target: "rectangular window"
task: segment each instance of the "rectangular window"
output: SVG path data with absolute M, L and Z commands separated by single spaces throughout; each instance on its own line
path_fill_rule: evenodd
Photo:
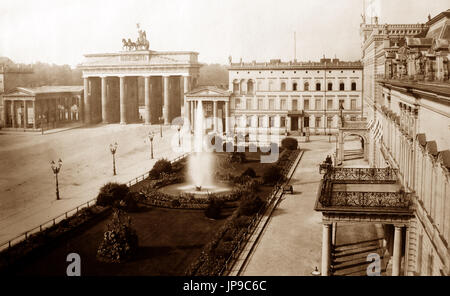
M 258 119 L 258 126 L 260 127 L 264 127 L 264 116 L 259 116 Z
M 270 119 L 269 122 L 270 123 L 269 127 L 275 127 L 275 118 L 276 117 L 272 116 L 268 119 Z
M 315 127 L 318 128 L 320 127 L 321 123 L 321 118 L 320 117 L 316 117 L 315 120 Z
M 283 127 L 283 129 L 286 125 L 286 118 L 284 117 L 280 117 L 280 127 Z
M 258 99 L 258 108 L 259 110 L 263 110 L 264 108 L 264 104 L 262 103 L 264 103 L 263 99 Z
M 332 126 L 332 117 L 327 117 L 327 128 L 331 128 Z
M 292 110 L 298 110 L 298 101 L 296 100 L 292 100 Z
M 310 110 L 310 104 L 309 99 L 305 99 L 304 102 L 304 110 Z
M 246 102 L 246 109 L 248 110 L 252 109 L 252 99 L 247 99 Z
M 339 107 L 340 109 L 342 107 L 344 110 L 345 106 L 345 100 L 343 99 L 339 99 Z
M 269 99 L 269 110 L 274 110 L 275 108 L 274 99 Z
M 235 101 L 235 109 L 241 109 L 241 100 L 240 98 L 236 98 Z
M 321 110 L 322 108 L 322 104 L 321 99 L 316 99 L 315 102 L 315 110 Z
M 333 100 L 329 99 L 327 101 L 327 110 L 332 110 L 333 108 Z
M 287 110 L 287 106 L 285 98 L 284 100 L 283 98 L 280 102 L 281 111 L 282 110 Z
M 351 110 L 356 110 L 356 99 L 351 99 Z

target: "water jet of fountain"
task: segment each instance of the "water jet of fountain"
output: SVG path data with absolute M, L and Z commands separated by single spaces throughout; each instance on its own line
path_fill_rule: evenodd
M 204 188 L 214 186 L 212 177 L 213 173 L 213 166 L 214 158 L 212 152 L 207 151 L 204 149 L 205 134 L 204 117 L 203 104 L 200 100 L 197 105 L 195 116 L 194 131 L 194 153 L 189 157 L 188 164 L 188 170 L 190 181 L 195 187 L 197 191 L 201 191 L 203 187 Z

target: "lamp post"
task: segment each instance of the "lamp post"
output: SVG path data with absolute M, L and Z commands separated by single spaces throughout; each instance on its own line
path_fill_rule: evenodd
M 58 178 L 58 174 L 62 165 L 62 160 L 60 159 L 59 158 L 58 163 L 56 163 L 53 161 L 51 161 L 51 166 L 52 170 L 55 175 L 56 183 L 56 196 L 57 200 L 60 200 L 59 191 Z
M 179 142 L 178 140 L 178 145 L 180 148 L 181 144 L 181 134 L 180 136 L 181 125 L 178 125 L 177 129 L 178 133 L 178 138 Z
M 115 157 L 115 155 L 117 149 L 118 145 L 115 141 L 114 145 L 112 144 L 110 144 L 110 150 L 113 157 L 113 175 L 116 175 Z
M 151 149 L 151 159 L 153 159 L 154 158 L 153 153 L 153 144 L 154 134 L 153 132 L 149 132 L 149 136 L 148 134 L 149 137 Z

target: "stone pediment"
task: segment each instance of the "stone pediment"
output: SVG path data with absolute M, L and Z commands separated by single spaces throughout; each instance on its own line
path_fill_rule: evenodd
M 206 86 L 204 87 L 200 87 L 193 90 L 186 94 L 186 96 L 191 97 L 229 97 L 231 94 L 231 92 L 217 87 L 211 86 Z

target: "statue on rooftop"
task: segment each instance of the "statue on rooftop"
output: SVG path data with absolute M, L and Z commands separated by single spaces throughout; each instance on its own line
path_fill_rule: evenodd
M 139 36 L 136 42 L 131 41 L 131 38 L 128 38 L 128 42 L 124 37 L 122 40 L 122 46 L 123 50 L 131 51 L 132 50 L 148 50 L 149 48 L 149 42 L 147 39 L 146 35 L 146 31 L 142 30 L 139 23 L 137 23 L 138 33 Z

